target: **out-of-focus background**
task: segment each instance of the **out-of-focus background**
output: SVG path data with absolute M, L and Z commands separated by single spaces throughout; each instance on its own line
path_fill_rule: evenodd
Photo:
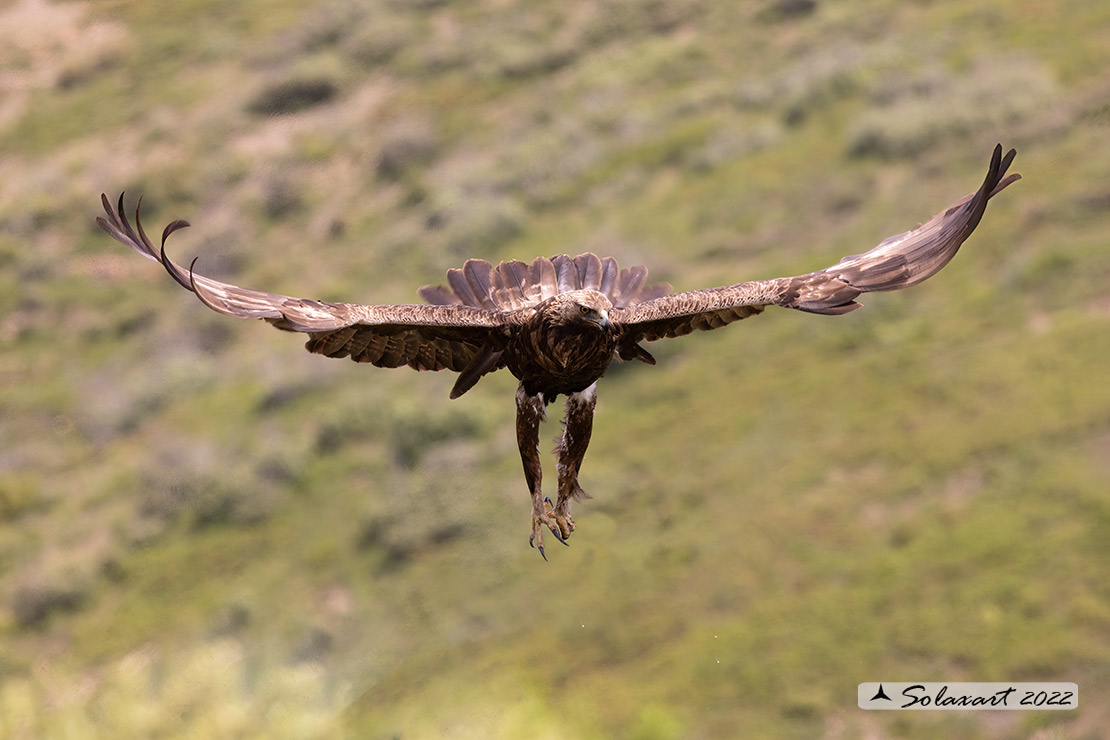
M 0 737 L 33 738 L 1102 738 L 1110 719 L 1110 3 L 1000 0 L 982 2 L 447 0 L 173 2 L 4 0 L 0 18 Z M 651 345 L 659 366 L 617 365 L 601 383 L 597 425 L 581 479 L 596 498 L 577 507 L 577 533 L 545 563 L 527 546 L 528 502 L 513 434 L 515 381 L 504 372 L 448 402 L 453 375 L 382 370 L 307 354 L 299 337 L 217 315 L 96 227 L 100 193 L 141 195 L 149 232 L 178 217 L 195 226 L 170 238 L 169 252 L 214 277 L 275 292 L 353 302 L 405 302 L 469 257 L 501 260 L 594 250 L 686 289 L 812 271 L 911 227 L 979 186 L 995 143 L 1016 147 L 1023 180 L 993 201 L 979 230 L 940 276 L 907 292 L 866 296 L 866 309 L 838 319 L 775 310 L 722 331 Z M 856 708 L 856 684 L 876 680 L 1077 681 L 1082 708 L 1073 712 L 865 713 Z

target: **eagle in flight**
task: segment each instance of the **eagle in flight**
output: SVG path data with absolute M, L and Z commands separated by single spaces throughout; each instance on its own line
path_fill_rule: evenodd
M 841 315 L 861 307 L 855 300 L 864 292 L 904 289 L 931 277 L 949 261 L 979 223 L 989 200 L 1021 176 L 1005 173 L 1017 152 L 996 147 L 981 188 L 912 230 L 886 239 L 873 249 L 808 274 L 674 293 L 667 284 L 646 285 L 647 269 L 642 266 L 620 269 L 615 259 L 590 253 L 497 264 L 473 258 L 447 273 L 447 286 L 424 286 L 418 293 L 427 305 L 366 305 L 317 301 L 245 289 L 196 274 L 166 257 L 166 237 L 189 224 L 179 219 L 165 227 L 157 249 L 143 231 L 137 206 L 134 229 L 124 214 L 122 193 L 116 207 L 102 194 L 106 216 L 96 222 L 115 239 L 163 265 L 170 275 L 212 310 L 231 316 L 263 319 L 279 329 L 307 333 L 309 352 L 385 367 L 407 366 L 419 370 L 450 370 L 459 374 L 449 396 L 457 398 L 474 386 L 483 375 L 506 367 L 518 380 L 516 434 L 531 502 L 531 543 L 545 557 L 541 531 L 545 527 L 564 545 L 575 528 L 570 502 L 589 497 L 577 480 L 591 435 L 597 384 L 614 358 L 656 363 L 641 343 L 719 328 L 761 312 L 771 305 L 817 314 Z M 565 395 L 565 424 L 554 451 L 557 461 L 557 497 L 554 505 L 541 491 L 540 427 L 548 404 Z

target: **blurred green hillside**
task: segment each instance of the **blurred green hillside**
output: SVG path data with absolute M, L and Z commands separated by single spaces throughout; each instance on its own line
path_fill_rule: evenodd
M 0 738 L 958 738 L 1104 738 L 1110 719 L 1110 4 L 1025 0 L 874 2 L 859 0 L 276 1 L 0 0 Z M 297 337 L 217 315 L 95 227 L 100 193 L 141 195 L 149 232 L 178 217 L 195 224 L 169 240 L 172 255 L 219 279 L 291 295 L 361 302 L 406 302 L 468 257 L 499 260 L 594 250 L 686 289 L 812 271 L 913 226 L 979 185 L 995 143 L 1016 147 L 1022 180 L 997 198 L 961 254 L 935 279 L 909 291 L 867 297 L 865 310 L 835 319 L 774 310 L 725 330 L 652 345 L 659 366 L 617 365 L 601 383 L 597 423 L 581 482 L 596 498 L 576 507 L 577 533 L 545 563 L 527 546 L 528 502 L 513 434 L 515 380 L 503 372 L 449 403 L 452 375 L 383 370 L 308 355 Z M 876 680 L 1077 681 L 1081 708 L 1074 712 L 868 713 L 856 709 L 856 684 Z

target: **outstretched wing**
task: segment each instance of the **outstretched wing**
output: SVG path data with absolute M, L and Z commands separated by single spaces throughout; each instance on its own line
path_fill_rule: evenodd
M 463 393 L 483 374 L 500 367 L 505 331 L 517 317 L 507 312 L 457 305 L 365 305 L 316 301 L 246 289 L 199 275 L 169 259 L 164 248 L 168 235 L 190 224 L 181 220 L 170 223 L 163 232 L 161 248 L 155 248 L 143 230 L 136 207 L 136 231 L 124 215 L 122 193 L 117 208 L 101 195 L 107 218 L 99 217 L 97 223 L 114 238 L 148 258 L 160 262 L 181 286 L 191 291 L 210 309 L 229 316 L 263 319 L 281 329 L 308 333 L 307 350 L 331 357 L 349 357 L 381 367 L 409 366 L 418 370 L 451 370 L 463 373 L 452 396 Z
M 623 347 L 632 348 L 637 341 L 680 336 L 696 330 L 711 330 L 761 312 L 766 306 L 775 305 L 818 314 L 839 315 L 861 307 L 855 300 L 861 293 L 902 289 L 923 281 L 940 270 L 955 254 L 980 221 L 989 199 L 1020 178 L 1017 173 L 1006 176 L 1006 172 L 1017 152 L 1012 149 L 1003 157 L 1001 145 L 995 147 L 987 174 L 980 189 L 912 230 L 888 238 L 866 253 L 846 257 L 831 267 L 805 275 L 741 283 L 722 287 L 678 293 L 647 301 L 622 311 L 613 311 L 610 318 L 621 327 Z

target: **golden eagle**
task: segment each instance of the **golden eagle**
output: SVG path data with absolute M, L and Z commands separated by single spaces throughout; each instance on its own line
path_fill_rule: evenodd
M 102 195 L 106 216 L 96 222 L 115 239 L 163 265 L 172 277 L 214 311 L 232 316 L 262 319 L 281 329 L 308 333 L 308 351 L 386 367 L 408 366 L 418 370 L 450 370 L 460 373 L 450 395 L 460 397 L 485 374 L 505 367 L 520 381 L 516 396 L 518 445 L 532 502 L 530 543 L 545 557 L 541 532 L 544 526 L 564 545 L 575 526 L 570 511 L 571 500 L 589 498 L 577 481 L 589 440 L 596 401 L 595 386 L 614 358 L 656 362 L 640 343 L 719 328 L 775 305 L 817 314 L 840 315 L 861 307 L 855 300 L 861 293 L 902 289 L 923 281 L 944 267 L 979 223 L 989 199 L 1021 176 L 1005 173 L 1017 152 L 996 147 L 982 187 L 916 228 L 887 239 L 863 254 L 846 257 L 833 266 L 809 274 L 675 293 L 665 284 L 646 285 L 646 267 L 619 268 L 616 259 L 586 254 L 501 263 L 495 267 L 483 260 L 469 259 L 461 269 L 448 270 L 446 286 L 424 286 L 418 293 L 430 305 L 365 305 L 316 301 L 245 289 L 204 277 L 171 261 L 164 250 L 167 236 L 189 223 L 175 220 L 163 230 L 161 249 L 156 249 L 143 231 L 136 207 L 136 232 L 123 213 L 123 194 L 116 208 Z M 542 495 L 539 428 L 547 406 L 560 395 L 566 396 L 564 429 L 556 447 L 558 481 L 555 505 Z

